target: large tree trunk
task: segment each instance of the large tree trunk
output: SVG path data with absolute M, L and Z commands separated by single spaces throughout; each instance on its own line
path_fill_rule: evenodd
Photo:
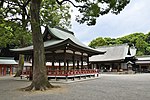
M 22 73 L 22 72 L 24 65 L 24 55 L 20 54 L 19 55 L 19 63 L 16 74 L 15 73 L 15 77 L 19 77 Z
M 26 90 L 45 90 L 49 88 L 53 87 L 49 82 L 47 76 L 47 72 L 45 64 L 45 59 L 44 48 L 43 39 L 40 26 L 40 16 L 39 18 L 40 5 L 42 0 L 31 0 L 31 6 L 30 4 L 31 14 L 31 25 L 32 35 L 33 43 L 34 53 L 34 57 L 33 61 L 34 59 L 33 70 L 33 79 L 31 85 L 28 87 L 24 89 Z

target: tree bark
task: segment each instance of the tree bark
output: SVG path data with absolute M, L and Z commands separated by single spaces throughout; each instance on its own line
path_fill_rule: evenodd
M 40 9 L 40 5 L 42 0 L 31 0 L 31 6 L 30 4 L 31 14 L 31 23 L 32 37 L 33 41 L 34 55 L 33 73 L 33 78 L 32 82 L 30 86 L 25 88 L 25 90 L 29 91 L 32 90 L 45 90 L 49 88 L 50 88 L 54 87 L 49 83 L 47 76 L 47 71 L 45 63 L 44 45 L 43 41 L 42 32 L 41 34 L 40 19 L 39 15 Z
M 17 71 L 14 77 L 19 77 L 22 73 L 22 72 L 24 65 L 24 55 L 20 54 L 19 55 L 19 64 L 17 70 Z

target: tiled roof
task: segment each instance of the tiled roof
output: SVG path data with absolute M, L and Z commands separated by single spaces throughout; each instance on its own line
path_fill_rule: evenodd
M 57 28 L 51 28 L 49 27 L 47 28 L 49 33 L 56 38 L 54 39 L 49 40 L 45 42 L 44 41 L 44 45 L 45 49 L 47 47 L 57 46 L 58 44 L 60 45 L 64 43 L 68 43 L 66 42 L 71 41 L 71 43 L 74 43 L 72 44 L 76 46 L 76 47 L 88 52 L 91 52 L 91 54 L 102 54 L 106 52 L 104 51 L 96 50 L 87 46 L 82 43 L 75 37 L 73 32 L 60 28 L 56 27 Z M 15 49 L 11 49 L 9 50 L 19 52 L 26 51 L 33 51 L 33 46 L 27 46 L 29 47 Z
M 0 57 L 0 64 L 4 65 L 2 64 L 10 65 L 14 65 L 19 64 L 13 59 L 15 58 L 9 57 Z
M 133 47 L 128 48 L 130 47 L 127 45 L 127 44 L 124 44 L 120 45 L 108 46 L 104 46 L 96 49 L 101 50 L 106 50 L 106 53 L 103 55 L 96 55 L 89 58 L 90 62 L 96 62 L 111 61 L 123 60 L 127 57 L 131 57 L 135 56 L 136 52 L 136 49 Z
M 138 60 L 134 63 L 139 64 L 150 64 L 150 55 L 145 55 L 143 56 L 138 56 L 136 57 L 137 59 Z

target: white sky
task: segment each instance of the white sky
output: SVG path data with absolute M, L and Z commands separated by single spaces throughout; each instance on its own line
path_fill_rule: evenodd
M 146 33 L 150 32 L 150 0 L 130 0 L 130 2 L 120 14 L 116 15 L 112 14 L 108 14 L 100 17 L 97 19 L 97 22 L 95 26 L 88 26 L 85 24 L 78 24 L 75 20 L 75 13 L 77 13 L 76 10 L 73 14 L 72 12 L 72 29 L 71 29 L 75 34 L 76 37 L 82 42 L 87 45 L 88 45 L 90 41 L 98 37 L 107 37 L 116 38 L 122 36 L 124 36 L 128 34 L 137 32 L 141 32 L 146 34 Z

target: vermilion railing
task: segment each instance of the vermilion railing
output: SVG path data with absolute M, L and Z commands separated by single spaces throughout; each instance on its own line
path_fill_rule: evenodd
M 94 69 L 84 69 L 80 70 L 66 70 L 68 71 L 64 70 L 49 70 L 47 71 L 47 75 L 52 76 L 67 76 L 76 75 L 89 74 L 94 74 L 99 73 Z M 24 70 L 22 73 L 22 75 L 30 75 L 31 71 L 29 70 Z
M 68 71 L 62 70 L 48 70 L 48 75 L 55 76 L 67 76 L 76 75 L 89 74 L 95 74 L 98 72 L 96 70 L 92 69 L 88 69 L 84 70 L 66 70 Z

